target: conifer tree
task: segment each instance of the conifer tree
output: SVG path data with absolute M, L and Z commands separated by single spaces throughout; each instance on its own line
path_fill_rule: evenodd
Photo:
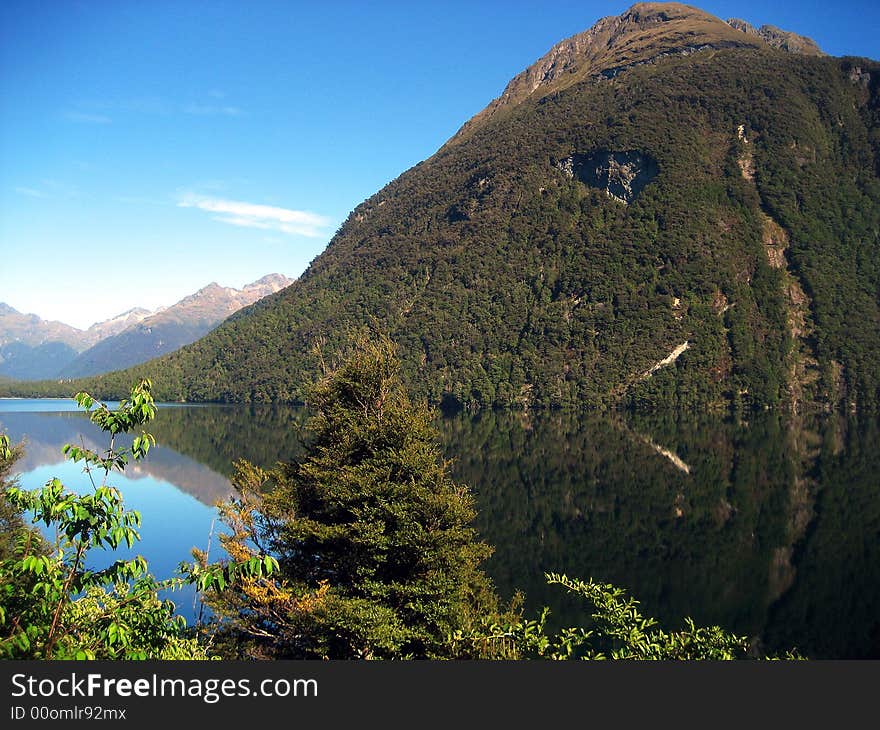
M 21 445 L 13 446 L 6 434 L 0 434 L 0 562 L 13 554 L 16 542 L 26 529 L 20 511 L 8 502 L 5 494 L 6 486 L 15 486 L 15 480 L 12 476 L 12 470 L 15 463 L 22 453 Z
M 308 403 L 313 413 L 306 426 L 311 440 L 303 458 L 267 471 L 239 461 L 235 482 L 240 494 L 220 509 L 232 533 L 220 538 L 232 559 L 241 563 L 260 555 L 276 557 L 281 570 L 272 576 L 238 576 L 223 590 L 206 594 L 239 655 L 279 658 L 431 658 L 449 656 L 451 634 L 473 627 L 496 609 L 496 596 L 480 565 L 492 550 L 477 539 L 471 523 L 476 513 L 468 489 L 453 482 L 440 452 L 428 407 L 411 402 L 400 380 L 394 344 L 387 338 L 357 340 L 352 357 L 313 387 Z

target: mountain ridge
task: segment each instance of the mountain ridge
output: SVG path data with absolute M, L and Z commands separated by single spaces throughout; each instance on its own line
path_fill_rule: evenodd
M 789 52 L 811 55 L 826 55 L 819 47 L 813 39 L 784 30 L 772 25 L 764 24 L 757 29 L 749 23 L 738 18 L 730 18 L 725 22 L 732 27 L 748 35 L 754 35 L 759 37 L 772 47 Z
M 557 43 L 547 53 L 514 77 L 507 85 L 501 95 L 466 123 L 443 147 L 456 143 L 499 113 L 526 100 L 538 92 L 543 95 L 563 90 L 590 77 L 610 78 L 624 69 L 675 54 L 687 54 L 699 50 L 737 47 L 763 49 L 776 48 L 804 53 L 822 54 L 812 39 L 765 25 L 759 31 L 744 21 L 733 19 L 726 22 L 695 7 L 678 3 L 648 3 L 636 3 L 621 15 L 603 17 L 588 29 Z
M 59 372 L 60 377 L 69 378 L 93 375 L 130 366 L 173 351 L 202 337 L 232 314 L 291 284 L 293 280 L 279 274 L 269 274 L 239 289 L 221 286 L 212 282 L 175 303 L 145 317 L 122 331 L 103 339 L 80 354 Z
M 0 302 L 0 375 L 27 380 L 94 374 L 96 367 L 108 370 L 135 364 L 146 346 L 136 344 L 134 333 L 158 327 L 163 328 L 165 340 L 155 345 L 147 359 L 193 341 L 231 314 L 261 298 L 290 284 L 294 280 L 273 272 L 238 289 L 220 286 L 214 282 L 170 306 L 151 310 L 135 307 L 83 330 L 61 322 L 44 320 L 34 313 L 23 314 L 4 302 Z M 184 328 L 180 333 L 170 331 L 176 325 Z M 125 353 L 126 347 L 132 348 L 130 356 Z M 115 353 L 110 361 L 106 360 L 111 351 Z
M 15 341 L 30 345 L 41 345 L 50 342 L 61 342 L 69 345 L 75 349 L 85 349 L 101 339 L 118 333 L 147 316 L 154 315 L 153 311 L 138 307 L 130 309 L 106 320 L 95 322 L 84 330 L 57 320 L 45 320 L 35 313 L 22 313 L 4 302 L 0 302 L 0 346 Z

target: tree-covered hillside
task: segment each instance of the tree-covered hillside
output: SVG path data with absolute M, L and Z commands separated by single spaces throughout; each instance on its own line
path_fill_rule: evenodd
M 469 128 L 467 135 L 405 173 L 355 209 L 328 246 L 294 285 L 237 314 L 207 337 L 171 355 L 122 373 L 76 384 L 113 397 L 136 377 L 152 377 L 159 398 L 204 401 L 296 401 L 320 366 L 312 346 L 322 342 L 323 357 L 332 360 L 353 332 L 366 328 L 387 331 L 401 346 L 405 376 L 418 396 L 470 406 L 604 406 L 615 404 L 717 407 L 825 403 L 873 407 L 880 403 L 880 64 L 869 60 L 797 55 L 768 47 L 692 47 L 684 45 L 610 74 L 597 73 L 546 95 L 536 93 Z M 640 174 L 647 184 L 631 196 L 611 196 Z M 582 175 L 577 165 L 598 160 L 605 166 Z

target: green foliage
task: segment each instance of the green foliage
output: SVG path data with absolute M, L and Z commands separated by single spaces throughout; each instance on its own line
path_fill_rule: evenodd
M 112 471 L 122 472 L 129 460 L 142 460 L 156 441 L 146 431 L 135 437 L 131 447 L 116 446 L 116 435 L 131 433 L 154 418 L 156 411 L 149 381 L 143 381 L 133 387 L 128 397 L 113 411 L 84 392 L 76 396 L 77 403 L 90 414 L 90 419 L 109 435 L 109 448 L 101 454 L 67 444 L 62 451 L 72 462 L 82 462 L 93 488 L 84 494 L 72 493 L 57 479 L 50 479 L 42 488 L 29 491 L 7 484 L 3 496 L 19 515 L 28 512 L 33 523 L 55 528 L 56 542 L 50 546 L 33 530 L 18 530 L 15 548 L 0 561 L 0 655 L 10 658 L 75 659 L 141 659 L 171 656 L 178 658 L 205 658 L 205 652 L 184 635 L 185 621 L 174 613 L 174 603 L 158 598 L 158 591 L 179 585 L 180 579 L 158 581 L 148 572 L 146 560 L 139 556 L 129 560 L 118 560 L 99 571 L 86 567 L 90 550 L 114 550 L 123 543 L 130 547 L 139 539 L 140 514 L 125 509 L 121 493 L 107 482 Z M 0 457 L 7 461 L 11 455 L 7 438 L 0 439 Z
M 477 658 L 501 659 L 674 660 L 733 660 L 750 658 L 752 654 L 747 640 L 716 627 L 696 627 L 691 618 L 685 619 L 686 626 L 682 631 L 669 632 L 660 628 L 655 618 L 641 616 L 637 601 L 626 596 L 623 590 L 612 585 L 570 578 L 563 574 L 547 573 L 545 577 L 549 585 L 559 585 L 592 604 L 594 627 L 588 630 L 581 627 L 565 628 L 554 634 L 547 634 L 547 619 L 549 610 L 545 608 L 537 620 L 523 620 L 485 625 L 469 633 L 457 632 L 452 641 L 465 654 Z M 796 653 L 790 652 L 784 656 L 788 659 L 800 658 Z
M 224 561 L 216 564 L 207 564 L 204 557 L 196 550 L 196 556 L 202 559 L 194 564 L 181 563 L 181 568 L 190 578 L 199 590 L 204 591 L 214 590 L 220 592 L 240 581 L 257 580 L 261 578 L 271 576 L 279 567 L 277 560 L 271 555 L 254 556 L 248 557 L 239 562 Z
M 386 337 L 377 341 L 359 340 L 352 355 L 316 385 L 309 402 L 314 412 L 306 426 L 311 438 L 299 460 L 265 469 L 239 461 L 235 481 L 240 495 L 221 508 L 230 534 L 221 538 L 233 564 L 250 567 L 249 572 L 230 570 L 225 562 L 209 565 L 202 554 L 197 569 L 215 577 L 203 583 L 206 600 L 220 619 L 214 641 L 229 657 L 290 658 L 693 659 L 738 659 L 752 655 L 747 640 L 716 627 L 698 628 L 689 618 L 681 631 L 663 631 L 655 619 L 642 617 L 636 602 L 611 585 L 573 580 L 550 573 L 546 580 L 588 600 L 594 607 L 591 626 L 551 629 L 547 607 L 535 619 L 523 618 L 520 595 L 504 610 L 479 566 L 489 551 L 477 541 L 469 524 L 474 515 L 468 492 L 445 476 L 447 464 L 439 458 L 428 410 L 411 402 L 400 384 L 394 347 Z
M 46 554 L 47 547 L 38 530 L 27 525 L 20 511 L 8 498 L 7 490 L 15 488 L 17 481 L 11 474 L 15 463 L 22 453 L 21 445 L 13 446 L 6 434 L 0 434 L 0 565 L 11 559 L 24 547 L 37 557 Z M 30 590 L 30 580 L 24 574 L 3 576 L 8 585 L 0 587 L 0 595 L 25 597 Z M 16 615 L 20 607 L 20 602 L 16 600 L 4 601 L 0 599 L 0 621 L 7 615 Z
M 385 658 L 449 656 L 448 635 L 494 610 L 494 592 L 478 564 L 490 553 L 487 545 L 477 541 L 470 523 L 474 517 L 473 500 L 464 486 L 453 483 L 440 456 L 427 407 L 411 402 L 400 382 L 394 347 L 388 338 L 358 342 L 351 357 L 316 385 L 310 395 L 309 445 L 302 458 L 267 471 L 240 461 L 234 481 L 240 495 L 221 509 L 231 533 L 220 538 L 235 564 L 279 569 L 273 577 L 224 571 L 210 584 L 221 590 L 206 593 L 206 600 L 222 620 L 227 643 L 231 636 L 239 655 L 279 658 Z
M 847 473 L 853 492 L 842 510 L 813 513 L 811 495 L 823 488 L 824 480 L 805 492 L 794 487 L 813 473 L 811 462 L 802 463 L 798 445 L 813 443 L 838 417 L 795 419 L 779 412 L 749 413 L 747 418 L 726 419 L 713 414 L 615 414 L 545 411 L 527 414 L 496 410 L 434 418 L 453 481 L 468 485 L 475 499 L 477 532 L 494 550 L 483 566 L 503 599 L 523 591 L 526 615 L 537 616 L 543 606 L 550 606 L 549 628 L 586 625 L 585 605 L 545 582 L 544 570 L 575 576 L 589 575 L 634 591 L 645 609 L 668 629 L 683 629 L 682 618 L 690 614 L 699 625 L 719 625 L 738 634 L 763 638 L 770 652 L 795 644 L 809 656 L 857 656 L 869 652 L 872 598 L 880 584 L 875 578 L 880 547 L 865 552 L 861 545 L 880 546 L 873 520 L 880 502 L 870 496 L 874 467 L 848 451 L 822 471 Z M 169 408 L 150 428 L 161 443 L 232 478 L 236 458 L 270 470 L 281 454 L 286 462 L 302 459 L 306 409 L 254 405 L 243 407 Z M 805 555 L 819 557 L 828 581 L 845 567 L 846 580 L 798 592 L 797 621 L 783 640 L 776 602 L 796 570 L 795 588 L 811 569 L 803 563 Z M 829 617 L 836 606 L 849 606 L 850 621 L 835 624 L 835 641 L 817 620 L 813 596 L 822 593 Z M 821 526 L 832 519 L 849 526 L 821 550 L 801 551 L 827 531 Z M 182 487 L 207 504 L 226 495 L 198 490 L 205 484 L 195 475 Z M 679 455 L 691 469 L 687 474 L 658 452 L 653 443 Z M 845 419 L 846 444 L 853 443 L 858 429 Z M 810 529 L 805 537 L 794 527 L 810 515 Z M 865 434 L 863 454 L 869 455 L 870 436 Z M 832 482 L 845 492 L 845 481 L 835 478 Z
M 458 658 L 508 660 L 542 659 L 547 660 L 569 660 L 577 657 L 581 647 L 593 637 L 593 632 L 580 627 L 563 629 L 555 634 L 548 633 L 549 608 L 544 607 L 537 619 L 528 619 L 518 615 L 502 618 L 487 616 L 468 632 L 458 630 L 449 637 L 452 651 Z
M 727 660 L 747 657 L 748 645 L 746 639 L 726 633 L 718 627 L 696 628 L 691 619 L 686 619 L 687 629 L 677 632 L 667 632 L 659 628 L 655 619 L 643 617 L 638 609 L 638 601 L 626 597 L 624 591 L 609 584 L 598 584 L 591 581 L 584 581 L 557 574 L 547 574 L 547 582 L 552 585 L 559 585 L 591 602 L 597 610 L 591 615 L 597 624 L 597 634 L 611 643 L 608 658 L 617 659 L 665 660 L 672 659 L 702 659 Z M 590 658 L 603 658 L 604 654 L 595 652 Z
M 182 578 L 196 584 L 219 619 L 212 636 L 214 650 L 228 657 L 293 658 L 690 659 L 734 659 L 761 655 L 744 638 L 715 627 L 699 628 L 688 618 L 680 630 L 666 631 L 614 585 L 545 574 L 548 585 L 561 587 L 592 605 L 591 624 L 556 627 L 546 607 L 534 618 L 524 618 L 520 595 L 503 611 L 480 566 L 489 552 L 470 526 L 475 516 L 468 489 L 450 480 L 431 425 L 437 415 L 410 400 L 399 378 L 395 348 L 387 338 L 358 342 L 351 356 L 313 387 L 307 444 L 295 460 L 266 470 L 240 460 L 234 478 L 240 494 L 220 509 L 231 533 L 221 538 L 230 558 L 213 564 L 201 552 Z M 56 525 L 65 548 L 39 551 L 22 532 L 13 558 L 1 562 L 5 617 L 17 617 L 4 626 L 3 645 L 6 656 L 92 658 L 204 658 L 207 651 L 186 633 L 170 602 L 158 600 L 157 590 L 174 582 L 155 582 L 142 559 L 119 561 L 103 571 L 76 570 L 76 549 L 110 549 L 136 538 L 140 519 L 124 510 L 117 492 L 104 484 L 78 499 L 54 480 L 30 494 L 11 487 L 14 502 Z M 628 453 L 626 448 L 610 448 L 591 430 L 580 444 L 577 433 L 550 439 L 561 451 L 535 454 L 548 485 L 506 472 L 494 461 L 489 469 L 501 483 L 528 481 L 541 545 L 531 543 L 519 524 L 520 512 L 506 503 L 498 514 L 520 537 L 520 553 L 528 559 L 510 566 L 519 583 L 536 562 L 557 561 L 550 544 L 574 539 L 564 531 L 565 509 L 578 514 L 582 488 L 558 478 L 571 472 L 569 461 L 595 450 Z M 719 484 L 717 493 L 674 500 L 697 522 L 716 519 L 718 493 L 736 501 L 738 517 L 753 540 L 774 546 L 781 508 L 773 501 L 764 515 L 752 514 L 749 500 L 736 500 L 738 489 L 778 492 L 763 474 L 766 466 L 737 457 L 738 484 Z M 138 429 L 153 417 L 152 397 L 133 392 L 112 419 L 100 406 L 91 415 L 110 435 Z M 143 458 L 140 448 L 101 453 L 67 450 L 68 458 L 81 460 L 93 472 L 122 471 L 127 463 L 118 457 Z M 500 458 L 533 448 L 523 439 L 500 444 L 483 443 L 484 434 L 472 430 L 461 437 L 481 452 L 492 451 Z M 669 510 L 672 466 L 666 466 L 661 497 Z M 646 441 L 628 426 L 617 425 L 618 437 Z M 57 600 L 62 602 L 54 645 L 49 640 Z M 580 552 L 594 555 L 614 548 L 587 542 Z M 631 528 L 615 514 L 614 521 L 625 542 Z M 0 437 L 0 456 L 11 459 L 15 450 Z M 541 515 L 542 502 L 553 502 L 555 512 Z M 488 481 L 480 487 L 492 499 L 494 486 Z M 91 410 L 95 404 L 85 395 L 80 404 Z M 640 458 L 629 448 L 630 469 Z M 653 497 L 639 484 L 639 499 Z M 590 501 L 604 499 L 600 488 Z M 739 531 L 729 537 L 736 549 Z M 648 442 L 644 450 L 658 458 Z

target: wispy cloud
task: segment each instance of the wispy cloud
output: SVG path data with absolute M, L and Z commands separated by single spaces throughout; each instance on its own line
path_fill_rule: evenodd
M 17 193 L 28 197 L 45 199 L 72 198 L 76 198 L 81 196 L 81 191 L 75 186 L 65 182 L 50 178 L 44 178 L 37 181 L 37 187 L 25 186 L 16 186 L 12 189 Z
M 124 204 L 159 206 L 169 206 L 169 202 L 167 200 L 162 200 L 141 196 L 114 196 L 112 199 L 117 202 Z
M 77 186 L 58 179 L 50 178 L 45 178 L 40 180 L 40 188 L 45 191 L 47 197 L 57 197 L 76 198 L 81 196 L 81 190 Z
M 15 192 L 29 197 L 40 198 L 44 198 L 48 196 L 42 191 L 32 188 L 19 186 L 14 188 Z
M 233 106 L 228 106 L 208 105 L 193 103 L 183 105 L 183 112 L 190 115 L 205 116 L 224 116 L 235 117 L 240 116 L 244 113 L 240 108 Z
M 312 212 L 296 210 L 232 200 L 205 197 L 190 193 L 185 193 L 178 198 L 178 207 L 194 208 L 216 214 L 213 219 L 231 225 L 276 231 L 290 235 L 298 235 L 317 238 L 326 235 L 326 230 L 331 223 L 330 219 Z
M 95 124 L 108 124 L 112 123 L 112 119 L 106 115 L 82 112 L 78 111 L 68 111 L 64 113 L 65 118 L 76 123 Z
M 110 124 L 115 120 L 109 115 L 122 116 L 133 114 L 157 116 L 168 116 L 178 114 L 197 116 L 213 116 L 238 117 L 246 115 L 246 111 L 240 107 L 226 101 L 225 96 L 222 92 L 212 91 L 207 93 L 205 100 L 185 101 L 152 96 L 145 96 L 114 100 L 106 99 L 87 99 L 74 104 L 74 108 L 62 112 L 63 117 L 69 121 L 88 124 Z

